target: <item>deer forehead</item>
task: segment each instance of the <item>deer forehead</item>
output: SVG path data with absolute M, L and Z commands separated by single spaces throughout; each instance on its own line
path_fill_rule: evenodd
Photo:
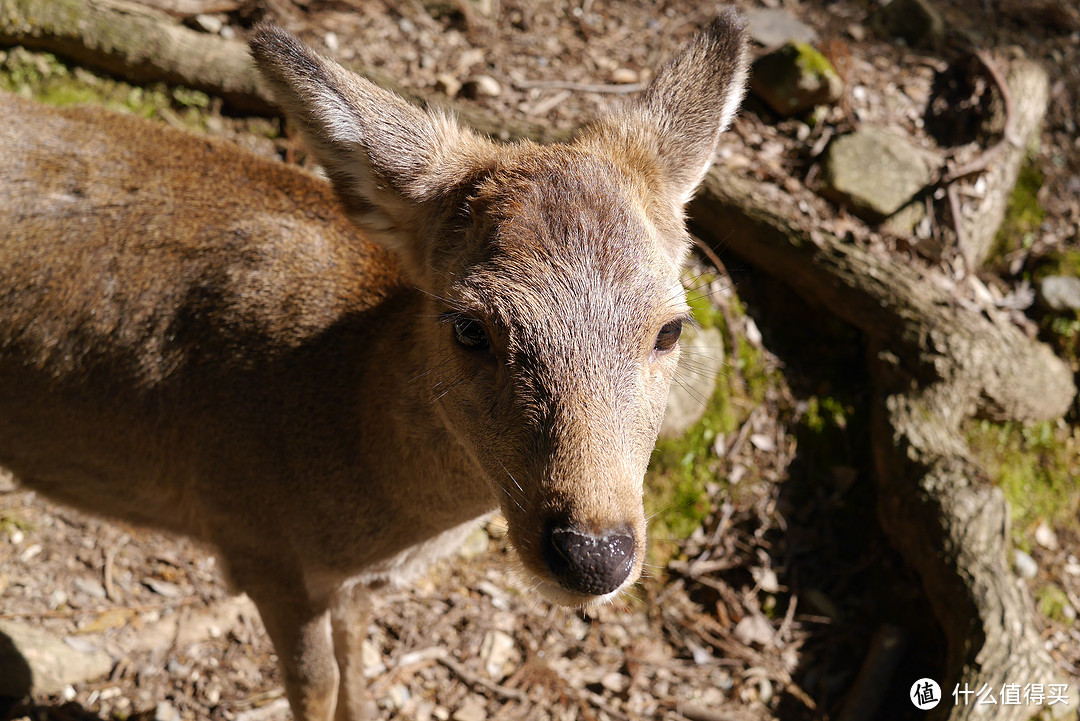
M 468 204 L 479 236 L 476 263 L 463 284 L 482 306 L 512 304 L 518 316 L 546 315 L 545 309 L 595 305 L 597 312 L 613 301 L 627 312 L 650 316 L 680 313 L 681 296 L 671 293 L 679 271 L 678 255 L 670 252 L 686 235 L 674 213 L 663 214 L 661 205 L 650 202 L 645 183 L 610 158 L 564 146 L 531 149 L 482 180 Z

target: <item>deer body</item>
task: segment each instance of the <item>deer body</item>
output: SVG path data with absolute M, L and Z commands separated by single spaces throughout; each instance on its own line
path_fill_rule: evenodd
M 473 519 L 501 507 L 525 577 L 536 592 L 571 606 L 603 601 L 635 582 L 645 555 L 642 482 L 678 356 L 678 327 L 687 311 L 677 276 L 687 244 L 681 213 L 741 95 L 745 69 L 740 25 L 728 15 L 661 71 L 643 99 L 587 130 L 573 144 L 499 146 L 406 103 L 312 53 L 283 31 L 263 27 L 251 40 L 256 62 L 331 178 L 334 188 L 308 174 L 219 143 L 96 110 L 53 110 L 11 97 L 0 98 L 0 457 L 24 484 L 77 507 L 197 537 L 217 547 L 233 583 L 253 597 L 278 651 L 294 715 L 304 721 L 363 718 L 365 711 L 358 649 L 365 630 L 368 588 L 400 580 L 447 550 Z

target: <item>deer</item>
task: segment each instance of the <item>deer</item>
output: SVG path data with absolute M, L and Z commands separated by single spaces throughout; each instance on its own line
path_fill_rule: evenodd
M 232 587 L 253 599 L 278 656 L 289 705 L 298 721 L 358 720 L 369 716 L 359 652 L 378 589 L 412 579 L 496 508 L 503 514 L 524 591 L 562 606 L 583 607 L 612 601 L 638 581 L 645 558 L 644 478 L 678 362 L 680 331 L 690 315 L 679 273 L 691 245 L 683 210 L 710 166 L 719 136 L 730 125 L 745 92 L 747 53 L 742 20 L 728 9 L 659 69 L 645 91 L 556 144 L 498 143 L 461 126 L 446 111 L 419 108 L 335 63 L 273 24 L 257 26 L 248 37 L 253 62 L 328 179 L 218 141 L 95 108 L 52 109 L 6 94 L 0 101 L 0 459 L 25 488 L 90 513 L 196 538 L 216 551 Z

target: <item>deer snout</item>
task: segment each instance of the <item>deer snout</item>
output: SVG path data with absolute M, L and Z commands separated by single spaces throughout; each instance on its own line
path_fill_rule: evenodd
M 594 596 L 601 596 L 615 591 L 626 581 L 634 565 L 636 553 L 636 534 L 632 528 L 625 527 L 601 533 L 590 533 L 576 527 L 552 525 L 548 530 L 544 540 L 545 560 L 554 578 L 566 589 L 579 594 Z

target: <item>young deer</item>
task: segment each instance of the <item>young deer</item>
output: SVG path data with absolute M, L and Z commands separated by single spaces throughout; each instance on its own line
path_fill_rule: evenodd
M 742 22 L 728 11 L 661 69 L 642 97 L 584 129 L 572 143 L 496 145 L 438 113 L 423 111 L 316 54 L 279 28 L 261 27 L 249 40 L 255 62 L 331 179 L 333 188 L 297 169 L 254 157 L 234 147 L 93 109 L 51 110 L 7 95 L 0 105 L 0 458 L 28 487 L 80 508 L 197 537 L 217 548 L 233 583 L 254 600 L 277 650 L 294 716 L 305 721 L 364 717 L 358 647 L 367 626 L 367 591 L 403 579 L 450 549 L 477 518 L 499 507 L 531 590 L 573 607 L 611 599 L 637 580 L 644 558 L 643 478 L 676 367 L 680 329 L 688 312 L 678 274 L 689 244 L 682 214 L 742 96 L 746 67 Z

